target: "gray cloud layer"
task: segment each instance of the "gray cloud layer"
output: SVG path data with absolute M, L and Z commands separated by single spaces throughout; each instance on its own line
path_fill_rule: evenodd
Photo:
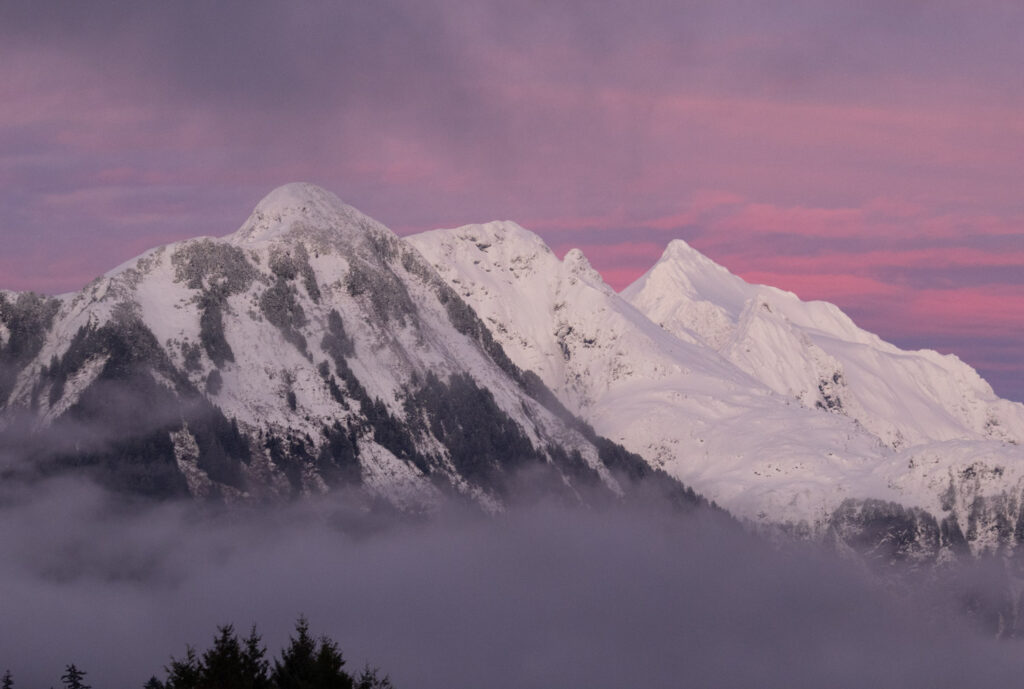
M 88 670 L 94 687 L 138 686 L 189 641 L 204 648 L 218 623 L 259 624 L 271 649 L 280 648 L 298 612 L 308 615 L 315 630 L 338 640 L 353 666 L 368 660 L 390 672 L 398 687 L 787 687 L 991 687 L 1012 685 L 1024 669 L 1018 642 L 987 642 L 948 617 L 949 600 L 898 601 L 838 563 L 805 548 L 773 549 L 711 519 L 681 519 L 658 510 L 574 511 L 543 505 L 492 520 L 453 512 L 427 525 L 358 519 L 337 499 L 273 509 L 222 513 L 175 505 L 132 509 L 112 502 L 90 487 L 59 481 L 29 492 L 6 486 L 0 504 L 0 666 L 10 666 L 19 686 L 47 686 L 70 661 Z

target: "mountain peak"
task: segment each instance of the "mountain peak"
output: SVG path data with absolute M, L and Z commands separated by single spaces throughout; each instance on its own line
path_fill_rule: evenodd
M 558 261 L 553 253 L 539 236 L 512 221 L 506 220 L 464 225 L 456 228 L 434 230 L 406 237 L 406 240 L 428 255 L 432 262 L 443 271 L 448 269 L 453 262 L 464 261 L 486 272 L 490 267 L 505 266 L 514 266 L 516 277 L 533 274 L 540 264 Z
M 485 223 L 466 225 L 455 229 L 457 233 L 475 234 L 479 236 L 482 242 L 504 243 L 514 247 L 529 248 L 535 251 L 540 250 L 550 253 L 550 251 L 542 238 L 535 233 L 510 220 L 496 220 Z
M 752 286 L 681 239 L 672 239 L 654 266 L 622 291 L 622 296 L 635 305 L 641 302 L 650 307 L 650 302 L 667 300 L 674 303 L 680 295 L 685 295 L 686 299 L 712 302 L 732 313 L 734 317 L 738 316 L 750 294 Z
M 249 244 L 272 241 L 288 233 L 296 222 L 323 228 L 344 224 L 356 211 L 332 193 L 316 185 L 302 182 L 297 182 L 279 186 L 266 195 L 256 206 L 248 219 L 239 230 L 228 237 L 236 243 Z
M 605 284 L 600 274 L 592 266 L 581 250 L 577 248 L 573 248 L 567 252 L 563 260 L 563 264 L 570 273 L 585 280 L 595 286 L 604 286 Z
M 283 184 L 270 192 L 256 205 L 255 212 L 267 215 L 282 215 L 291 212 L 308 212 L 312 209 L 324 210 L 329 209 L 334 210 L 346 207 L 344 203 L 334 194 L 314 184 L 302 182 Z
M 727 269 L 712 260 L 682 239 L 677 238 L 670 241 L 658 262 L 663 263 L 669 262 L 688 266 L 715 269 L 728 273 Z

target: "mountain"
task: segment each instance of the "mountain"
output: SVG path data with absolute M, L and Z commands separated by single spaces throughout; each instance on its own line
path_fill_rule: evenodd
M 681 241 L 673 239 L 656 265 L 623 291 L 623 297 L 653 321 L 679 337 L 699 341 L 780 394 L 798 399 L 803 406 L 821 408 L 850 416 L 894 449 L 926 442 L 984 438 L 1017 442 L 1024 440 L 1024 406 L 997 398 L 988 384 L 973 369 L 954 356 L 927 350 L 906 352 L 859 328 L 837 306 L 824 302 L 803 302 L 791 293 L 767 286 L 748 284 Z
M 877 440 L 848 421 L 808 412 L 795 404 L 789 406 L 769 389 L 701 343 L 678 337 L 653 323 L 607 286 L 578 250 L 570 251 L 561 262 L 535 235 L 512 223 L 490 223 L 408 237 L 481 317 L 517 366 L 534 370 L 562 402 L 608 436 L 680 479 L 702 486 L 740 516 L 775 521 L 798 521 L 814 514 L 822 518 L 835 507 L 828 499 L 865 457 L 881 457 Z
M 980 552 L 1016 547 L 1024 537 L 1024 406 L 997 398 L 975 371 L 954 357 L 928 351 L 906 352 L 859 328 L 833 304 L 800 301 L 795 295 L 768 286 L 750 285 L 677 239 L 654 267 L 620 295 L 606 285 L 577 249 L 560 260 L 536 235 L 508 221 L 422 233 L 408 238 L 484 321 L 517 367 L 534 370 L 565 405 L 610 437 L 744 518 L 802 533 L 857 539 L 856 533 L 910 530 L 901 557 L 917 552 L 933 560 L 958 547 Z
M 318 187 L 294 183 L 271 192 L 235 233 L 160 246 L 98 278 L 79 292 L 55 297 L 0 291 L 0 476 L 36 476 L 79 470 L 118 490 L 157 497 L 182 496 L 251 501 L 346 489 L 405 510 L 428 510 L 446 495 L 458 495 L 492 511 L 538 489 L 578 501 L 586 495 L 621 496 L 651 484 L 686 506 L 703 502 L 690 486 L 752 524 L 822 539 L 888 561 L 937 562 L 958 553 L 1014 553 L 1024 541 L 1024 406 L 997 398 L 976 372 L 955 357 L 901 350 L 856 326 L 839 308 L 764 286 L 750 285 L 677 239 L 653 268 L 618 295 L 575 249 L 560 259 L 534 234 L 508 221 L 400 237 Z
M 291 183 L 268 194 L 238 231 L 221 238 L 199 238 L 156 248 L 98 278 L 78 293 L 53 297 L 0 292 L 0 468 L 9 476 L 79 470 L 116 489 L 158 497 L 187 495 L 228 500 L 255 500 L 355 486 L 402 509 L 430 509 L 444 493 L 462 495 L 488 509 L 498 509 L 529 481 L 577 500 L 583 487 L 617 496 L 630 489 L 630 478 L 654 477 L 686 503 L 701 500 L 623 449 L 601 438 L 561 406 L 533 374 L 514 365 L 475 314 L 410 244 L 321 188 Z

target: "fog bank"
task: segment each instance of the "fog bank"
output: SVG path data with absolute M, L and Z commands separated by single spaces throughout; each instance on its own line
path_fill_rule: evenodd
M 342 495 L 284 507 L 223 511 L 189 505 L 126 506 L 90 486 L 63 479 L 29 488 L 0 487 L 0 667 L 12 670 L 17 688 L 56 685 L 66 663 L 77 663 L 94 688 L 139 686 L 189 643 L 205 649 L 219 624 L 234 623 L 241 631 L 257 623 L 272 655 L 283 646 L 298 614 L 308 615 L 313 632 L 335 638 L 353 670 L 368 661 L 390 675 L 398 688 L 505 687 L 979 687 L 1012 685 L 1024 672 L 1024 656 L 1018 643 L 988 641 L 942 612 L 944 601 L 897 600 L 844 564 L 807 548 L 772 548 L 707 515 L 684 517 L 654 508 L 587 510 L 540 504 L 492 519 L 451 508 L 427 523 L 361 516 Z

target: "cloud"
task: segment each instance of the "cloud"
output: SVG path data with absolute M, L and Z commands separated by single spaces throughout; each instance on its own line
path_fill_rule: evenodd
M 561 252 L 578 245 L 615 289 L 625 288 L 656 262 L 670 238 L 680 237 L 743 279 L 792 291 L 805 300 L 826 300 L 841 306 L 862 327 L 902 346 L 925 347 L 958 354 L 993 382 L 997 392 L 1013 399 L 1024 399 L 1024 363 L 1014 369 L 1003 353 L 994 359 L 991 353 L 1010 349 L 1024 326 L 1024 284 L 1021 280 L 1024 255 L 1019 248 L 1024 219 L 1016 214 L 997 218 L 986 212 L 975 215 L 960 209 L 938 209 L 881 196 L 858 207 L 788 206 L 751 201 L 738 195 L 708 190 L 695 193 L 664 215 L 632 216 L 619 209 L 602 218 L 539 220 L 536 228 Z
M 235 229 L 263 194 L 285 181 L 313 180 L 402 233 L 509 217 L 542 234 L 558 251 L 583 244 L 613 286 L 622 287 L 658 256 L 642 247 L 679 235 L 738 274 L 770 276 L 807 298 L 826 298 L 861 281 L 867 292 L 839 304 L 867 315 L 866 325 L 891 338 L 909 318 L 869 317 L 880 291 L 905 293 L 941 287 L 941 279 L 1019 287 L 1009 262 L 1023 231 L 1019 195 L 1024 127 L 1021 122 L 1024 12 L 1017 3 L 923 3 L 707 2 L 577 3 L 431 2 L 307 3 L 295 8 L 268 1 L 131 5 L 48 0 L 0 8 L 0 238 L 5 246 L 0 272 L 4 288 L 67 291 L 155 244 L 198 235 L 223 235 Z M 971 301 L 993 318 L 981 327 L 1009 342 L 1021 324 L 997 316 L 1000 298 L 984 304 L 976 294 Z M 935 252 L 935 268 L 923 266 L 922 252 Z
M 1024 669 L 1016 642 L 987 642 L 944 612 L 956 607 L 955 598 L 898 601 L 832 558 L 802 547 L 779 549 L 701 515 L 684 518 L 655 507 L 579 511 L 543 504 L 492 519 L 450 510 L 431 523 L 381 522 L 371 535 L 337 526 L 374 520 L 347 509 L 344 495 L 286 506 L 221 511 L 173 504 L 130 507 L 73 481 L 56 481 L 27 490 L 6 484 L 0 500 L 0 587 L 0 648 L 19 685 L 51 684 L 66 663 L 75 662 L 96 686 L 139 685 L 188 642 L 204 647 L 217 625 L 233 621 L 240 629 L 257 622 L 272 652 L 282 646 L 298 612 L 307 613 L 315 630 L 336 638 L 353 668 L 368 660 L 389 672 L 399 687 L 487 686 L 492 687 L 693 686 L 877 687 L 1006 686 Z

